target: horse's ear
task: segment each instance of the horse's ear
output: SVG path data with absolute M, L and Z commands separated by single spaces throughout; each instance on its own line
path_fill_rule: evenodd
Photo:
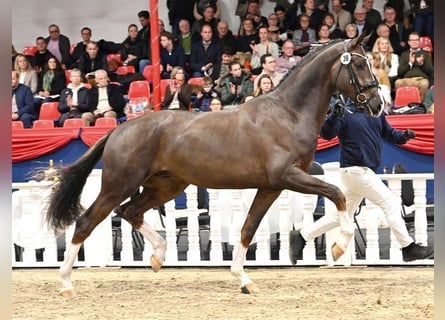
M 370 38 L 372 34 L 372 32 L 368 34 L 365 33 L 365 32 L 361 32 L 363 33 L 358 37 L 353 39 L 351 42 L 350 46 L 351 48 L 361 44 L 364 43 L 362 44 L 366 45 Z

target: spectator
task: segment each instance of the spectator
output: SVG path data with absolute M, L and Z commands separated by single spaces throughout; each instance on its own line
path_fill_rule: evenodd
M 241 69 L 241 64 L 235 61 L 230 64 L 230 73 L 226 77 L 222 78 L 220 83 L 221 91 L 221 100 L 223 104 L 224 108 L 229 108 L 228 106 L 232 107 L 236 106 L 242 102 L 244 97 L 245 96 L 253 92 L 253 84 L 250 78 L 251 74 Z
M 222 103 L 220 98 L 216 97 L 213 97 L 210 104 L 210 111 L 219 111 L 223 110 L 223 108 Z
M 271 77 L 267 74 L 263 74 L 259 76 L 258 77 L 258 86 L 254 93 L 255 98 L 256 97 L 267 93 L 273 90 L 274 88 L 273 83 Z
M 231 49 L 229 48 L 223 48 L 221 60 L 221 64 L 219 65 L 219 69 L 218 67 L 214 69 L 214 71 L 218 77 L 214 82 L 216 86 L 215 89 L 219 92 L 219 88 L 220 80 L 224 77 L 230 73 L 230 64 L 233 60 L 233 54 Z
M 164 31 L 166 31 L 164 22 L 162 21 L 164 20 L 158 19 L 158 32 L 160 33 Z
M 366 18 L 365 20 L 367 25 L 369 25 L 372 30 L 376 30 L 374 29 L 382 22 L 382 18 L 380 12 L 373 8 L 374 2 L 374 0 L 363 0 L 362 2 L 363 6 L 366 10 Z
M 179 21 L 184 19 L 188 20 L 191 25 L 195 21 L 193 14 L 195 0 L 167 0 L 167 4 L 169 23 L 172 27 L 172 32 L 175 36 L 180 34 L 179 29 Z
M 259 74 L 262 70 L 261 62 L 260 57 L 267 53 L 271 54 L 276 60 L 279 55 L 279 49 L 278 45 L 274 42 L 269 41 L 269 32 L 267 26 L 263 26 L 258 29 L 259 41 L 260 42 L 254 45 L 251 45 L 252 51 L 251 62 L 252 74 Z
M 57 59 L 60 62 L 62 69 L 67 69 L 67 66 L 69 66 L 71 61 L 70 50 L 70 42 L 69 38 L 64 35 L 60 33 L 59 27 L 55 24 L 52 24 L 48 26 L 49 36 L 45 39 L 48 45 L 47 48 Z
M 66 82 L 66 78 L 65 73 L 61 66 L 59 62 L 55 57 L 51 57 L 42 71 L 38 76 L 38 81 L 37 92 L 38 96 L 35 97 L 35 107 L 38 116 L 40 112 L 40 107 L 43 102 L 48 102 L 59 101 L 61 91 L 65 88 Z
M 325 24 L 322 24 L 319 28 L 317 33 L 318 35 L 318 41 L 313 44 L 312 44 L 311 48 L 314 47 L 327 44 L 328 43 L 331 41 L 330 36 L 329 30 L 329 26 Z
M 382 23 L 377 26 L 376 31 L 377 32 L 372 33 L 372 34 L 368 41 L 366 45 L 366 49 L 372 50 L 375 44 L 377 38 L 382 37 L 389 39 L 389 41 L 391 41 L 390 34 L 390 30 L 388 26 L 386 24 Z M 397 38 L 395 42 L 397 46 L 398 44 Z
M 203 0 L 199 1 L 199 0 L 195 2 L 193 13 L 195 19 L 198 20 L 202 19 L 204 15 L 205 7 L 210 6 L 214 9 L 215 13 L 214 15 L 216 19 L 220 19 L 221 13 L 220 2 L 217 0 Z
M 339 39 L 343 37 L 343 33 L 342 32 L 335 24 L 335 19 L 332 13 L 328 12 L 324 14 L 323 21 L 322 23 L 328 26 L 329 30 L 329 38 L 332 39 Z
M 186 57 L 183 49 L 181 45 L 174 42 L 174 37 L 172 33 L 164 31 L 160 36 L 161 49 L 160 53 L 161 75 L 161 79 L 170 79 L 173 68 L 177 66 L 181 67 L 185 70 Z M 185 79 L 188 80 L 188 76 L 185 72 Z
M 354 11 L 354 19 L 353 23 L 356 25 L 358 33 L 358 37 L 359 36 L 363 33 L 368 34 L 374 30 L 374 26 L 373 26 L 366 22 L 366 16 L 367 12 L 365 8 L 363 7 L 356 7 Z
M 47 63 L 49 59 L 50 58 L 55 56 L 48 50 L 47 49 L 47 43 L 45 39 L 40 36 L 36 38 L 37 53 L 36 51 L 35 55 L 31 61 L 32 66 L 33 64 L 34 70 L 38 73 L 40 73 L 47 64 Z
M 345 33 L 344 37 L 347 39 L 352 39 L 358 36 L 358 32 L 357 27 L 355 24 L 351 23 L 347 25 L 345 29 Z
M 81 117 L 84 121 L 86 127 L 95 124 L 96 119 L 100 117 L 120 118 L 125 116 L 124 109 L 126 103 L 120 86 L 109 82 L 108 76 L 106 70 L 100 69 L 95 71 L 95 78 L 96 86 L 93 86 L 88 92 L 88 112 L 84 112 Z
M 210 75 L 215 80 L 219 75 L 213 73 L 213 68 L 214 68 L 221 63 L 221 58 L 222 50 L 220 42 L 214 39 L 211 25 L 207 24 L 203 24 L 201 28 L 201 40 L 192 43 L 192 52 L 190 60 L 190 66 L 192 74 L 192 77 L 202 77 L 206 75 Z
M 410 34 L 408 42 L 410 49 L 402 53 L 399 64 L 398 73 L 399 78 L 395 82 L 395 88 L 403 86 L 415 86 L 419 88 L 422 102 L 423 101 L 431 80 L 433 80 L 433 76 L 434 70 L 430 54 L 426 51 L 420 48 L 420 37 L 418 33 L 414 32 Z
M 81 81 L 82 81 L 82 77 L 80 69 L 75 68 L 70 71 L 70 82 L 64 90 L 62 90 L 58 107 L 58 109 L 61 114 L 59 120 L 59 124 L 62 128 L 66 119 L 71 118 L 82 118 L 82 113 L 89 111 L 88 106 L 88 90 Z
M 399 55 L 403 52 L 409 49 L 407 42 L 407 37 L 410 34 L 406 34 L 404 25 L 396 20 L 396 10 L 390 7 L 386 7 L 384 10 L 384 19 L 383 23 L 388 26 L 389 30 L 389 38 L 393 47 L 395 53 Z
M 138 37 L 138 27 L 134 24 L 130 24 L 128 27 L 128 37 L 124 40 L 122 44 L 121 55 L 123 62 L 124 60 L 124 65 L 129 65 L 134 66 L 136 71 L 142 72 L 144 70 L 139 70 L 139 64 L 140 60 L 147 56 L 147 47 L 143 40 Z
M 431 86 L 427 91 L 424 98 L 423 102 L 426 108 L 428 114 L 434 114 L 434 86 Z
M 27 86 L 31 89 L 32 93 L 35 94 L 37 90 L 38 80 L 37 73 L 35 72 L 27 58 L 23 54 L 18 54 L 14 62 L 14 69 L 19 75 L 19 83 L 23 84 Z
M 275 58 L 269 54 L 266 54 L 261 57 L 261 62 L 263 69 L 262 73 L 260 75 L 265 74 L 263 73 L 268 74 L 271 78 L 273 82 L 274 87 L 277 87 L 278 85 L 281 81 L 284 75 L 285 74 L 276 71 L 276 69 Z M 258 86 L 257 87 L 259 76 L 255 78 L 254 83 L 254 90 L 256 90 Z
M 310 45 L 316 42 L 316 34 L 315 30 L 309 27 L 309 20 L 310 20 L 309 16 L 305 14 L 301 14 L 299 17 L 299 28 L 294 32 L 293 37 L 294 46 L 295 54 L 301 57 L 306 55 L 309 51 Z
M 193 107 L 197 109 L 199 111 L 204 112 L 211 111 L 210 106 L 212 99 L 219 96 L 219 93 L 214 89 L 213 82 L 212 78 L 211 78 L 207 76 L 203 78 L 203 83 L 202 90 L 196 94 L 196 98 L 194 102 L 193 103 Z
M 342 32 L 345 32 L 346 28 L 346 27 L 352 20 L 352 16 L 350 12 L 346 10 L 342 7 L 342 1 L 340 0 L 332 0 L 332 11 L 330 11 L 333 16 L 334 16 L 335 24 Z
M 305 0 L 304 5 L 304 11 L 303 11 L 309 18 L 309 28 L 313 29 L 314 30 L 318 30 L 318 29 L 322 22 L 323 18 L 323 16 L 326 12 L 326 10 L 321 10 L 317 7 L 315 5 L 315 0 Z
M 241 25 L 245 19 L 249 19 L 252 21 L 254 29 L 258 30 L 259 27 L 264 26 L 268 26 L 267 18 L 261 15 L 261 12 L 259 8 L 259 1 L 255 0 L 249 0 L 247 4 L 247 7 L 246 12 L 244 16 L 241 20 Z
M 288 37 L 286 32 L 279 24 L 278 17 L 276 13 L 270 13 L 268 17 L 268 27 L 269 41 L 271 41 L 275 43 L 280 47 L 282 46 L 284 39 L 285 41 Z
M 108 72 L 108 64 L 106 56 L 100 54 L 98 44 L 94 41 L 89 41 L 86 46 L 86 53 L 82 54 L 79 60 L 78 68 L 82 73 L 82 77 L 86 77 L 89 81 L 95 78 L 94 74 L 96 70 L 102 69 Z
M 284 32 L 291 34 L 296 30 L 297 24 L 297 1 L 294 1 L 294 3 L 286 8 L 285 6 L 278 4 L 277 0 L 277 5 L 274 9 L 274 12 L 277 18 L 278 26 Z M 269 15 L 269 21 L 268 19 L 269 27 L 271 24 L 270 19 L 271 15 Z
M 203 18 L 195 21 L 191 29 L 192 37 L 192 41 L 196 41 L 200 39 L 201 31 L 204 24 L 211 26 L 212 31 L 212 35 L 214 36 L 218 35 L 217 26 L 219 19 L 215 18 L 215 10 L 212 6 L 208 5 L 204 8 L 203 14 Z
M 287 40 L 283 43 L 282 50 L 282 55 L 277 59 L 275 64 L 276 72 L 283 73 L 281 74 L 285 74 L 294 66 L 295 66 L 298 61 L 302 59 L 300 58 L 302 57 L 294 55 L 294 46 L 292 40 Z
M 87 43 L 91 40 L 92 34 L 92 30 L 88 27 L 84 27 L 81 29 L 81 33 L 82 41 L 78 42 L 75 47 L 71 55 L 69 69 L 78 68 L 78 64 L 81 56 L 85 54 L 86 53 L 86 49 Z
M 185 19 L 181 19 L 179 22 L 179 33 L 178 37 L 179 39 L 179 43 L 182 47 L 184 50 L 185 55 L 186 59 L 186 63 L 190 61 L 190 57 L 192 44 L 192 38 L 190 28 L 190 23 L 189 21 Z
M 391 87 L 393 88 L 398 75 L 399 60 L 399 56 L 397 54 L 393 53 L 393 49 L 390 42 L 388 38 L 378 37 L 371 51 L 378 54 L 378 59 L 382 67 L 386 72 L 389 78 L 391 83 Z
M 30 88 L 23 84 L 19 83 L 19 75 L 16 71 L 12 70 L 12 121 L 22 121 L 25 128 L 31 128 L 33 122 L 37 117 L 34 110 L 34 103 L 33 94 Z
M 181 67 L 174 67 L 171 73 L 171 79 L 170 83 L 166 88 L 165 96 L 163 104 L 163 109 L 174 110 L 178 110 L 189 111 L 189 107 L 190 105 L 192 92 L 190 86 L 186 83 L 185 78 L 184 69 Z
M 246 68 L 246 61 L 250 62 L 250 58 L 252 53 L 252 48 L 250 47 L 260 41 L 256 30 L 253 25 L 253 21 L 250 19 L 244 19 L 241 25 L 241 31 L 238 36 L 237 41 L 237 50 L 235 59 L 237 59 L 240 63 L 243 68 Z
M 141 27 L 141 28 L 138 32 L 138 38 L 142 40 L 145 45 L 145 56 L 142 56 L 139 62 L 139 70 L 142 74 L 145 66 L 151 64 L 151 48 L 150 19 L 150 15 L 147 10 L 143 10 L 138 12 L 138 17 Z
M 227 21 L 222 20 L 224 21 L 219 21 L 217 25 L 217 35 L 221 42 L 221 47 L 224 48 L 230 48 L 230 49 L 233 55 L 236 51 L 236 40 L 231 30 L 229 29 Z

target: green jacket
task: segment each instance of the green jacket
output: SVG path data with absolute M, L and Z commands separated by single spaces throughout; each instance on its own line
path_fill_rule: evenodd
M 250 80 L 251 75 L 245 71 L 242 71 L 240 84 L 241 88 L 241 94 L 232 94 L 230 84 L 233 83 L 233 78 L 231 74 L 228 75 L 221 79 L 220 85 L 221 99 L 223 105 L 239 104 L 246 95 L 253 93 L 253 81 Z
M 423 54 L 424 58 L 424 62 L 423 65 L 419 65 L 416 61 L 411 67 L 409 64 L 409 56 L 410 52 L 409 50 L 402 53 L 400 59 L 399 63 L 398 74 L 399 78 L 403 78 L 422 77 L 431 80 L 433 79 L 434 71 L 431 56 L 427 51 L 423 50 L 419 50 L 416 54 L 417 55 Z

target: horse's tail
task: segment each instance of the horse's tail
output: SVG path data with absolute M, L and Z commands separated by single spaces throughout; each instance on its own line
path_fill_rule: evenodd
M 59 182 L 54 187 L 54 191 L 51 197 L 48 209 L 46 215 L 46 220 L 49 226 L 56 230 L 63 229 L 74 222 L 80 214 L 83 209 L 80 203 L 80 199 L 81 193 L 88 177 L 97 162 L 101 159 L 104 148 L 112 130 L 95 143 L 86 153 L 73 164 L 63 169 L 61 173 Z

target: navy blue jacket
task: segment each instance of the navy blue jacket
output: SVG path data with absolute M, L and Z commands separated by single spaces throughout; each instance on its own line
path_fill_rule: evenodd
M 221 62 L 222 49 L 220 41 L 216 39 L 212 39 L 211 43 L 208 48 L 207 51 L 205 50 L 201 40 L 200 41 L 196 41 L 192 44 L 190 60 L 190 67 L 193 72 L 201 72 L 201 68 L 207 64 L 211 62 L 214 68 L 220 64 Z M 216 75 L 212 74 L 212 79 L 214 75 Z
M 28 86 L 21 84 L 19 84 L 18 87 L 12 90 L 13 94 L 15 93 L 15 98 L 17 106 L 17 113 L 19 117 L 26 113 L 30 114 L 35 118 L 36 118 L 36 114 L 34 110 L 34 98 L 33 94 L 31 90 Z
M 403 144 L 407 142 L 403 136 L 403 132 L 392 127 L 387 121 L 384 114 L 377 118 L 366 115 L 363 110 L 358 108 L 353 104 L 348 101 L 347 108 L 354 113 L 346 112 L 342 118 L 329 113 L 322 126 L 320 134 L 323 138 L 328 140 L 338 136 L 340 143 L 340 167 L 359 166 L 368 167 L 374 171 L 380 166 L 381 160 L 382 138 L 393 144 Z

